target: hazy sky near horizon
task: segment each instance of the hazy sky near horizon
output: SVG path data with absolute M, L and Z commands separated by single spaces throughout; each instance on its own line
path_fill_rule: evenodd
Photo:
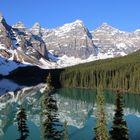
M 22 21 L 25 25 L 28 28 L 32 26 L 35 22 L 39 22 L 42 26 L 42 27 L 49 28 L 54 28 L 60 26 L 64 25 L 63 24 L 72 22 L 78 19 L 83 20 L 85 24 L 89 29 L 90 30 L 92 30 L 98 27 L 104 22 L 105 22 L 115 27 L 125 31 L 133 31 L 139 28 L 140 30 L 140 0 L 0 0 L 0 11 L 4 16 L 8 24 L 12 25 L 19 21 Z

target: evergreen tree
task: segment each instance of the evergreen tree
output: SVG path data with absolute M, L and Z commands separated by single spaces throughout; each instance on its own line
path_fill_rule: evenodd
M 48 84 L 46 91 L 45 89 L 44 95 L 42 101 L 42 105 L 43 111 L 42 116 L 43 114 L 43 139 L 46 140 L 60 140 L 61 136 L 61 131 L 57 129 L 59 128 L 57 127 L 61 127 L 61 124 L 60 126 L 57 112 L 58 110 L 57 103 L 53 96 L 54 89 L 52 85 L 51 84 L 51 75 L 49 74 L 47 78 L 47 86 Z
M 110 131 L 111 139 L 112 140 L 129 140 L 128 129 L 126 121 L 122 118 L 124 117 L 123 110 L 123 100 L 122 102 L 123 98 L 122 96 L 119 91 L 118 93 L 117 91 L 116 104 L 115 114 L 114 116 L 112 130 Z
M 101 87 L 100 86 L 97 90 L 96 100 L 97 106 L 96 115 L 95 113 L 96 119 L 96 127 L 94 128 L 95 132 L 96 135 L 95 140 L 109 140 L 109 136 L 106 122 L 105 107 L 105 102 L 104 95 L 103 91 Z
M 69 140 L 68 135 L 67 125 L 67 121 L 65 119 L 64 126 L 63 138 L 64 136 L 63 140 Z
M 17 140 L 26 140 L 29 135 L 29 131 L 26 123 L 27 119 L 27 117 L 25 109 L 22 107 L 18 110 L 20 111 L 17 113 L 17 119 L 16 117 L 18 126 L 18 130 L 20 133 L 20 138 Z

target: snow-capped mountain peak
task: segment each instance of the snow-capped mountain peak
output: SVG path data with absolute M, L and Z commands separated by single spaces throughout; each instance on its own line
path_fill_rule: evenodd
M 41 26 L 39 22 L 36 22 L 32 27 L 32 29 L 38 30 L 36 29 L 41 29 Z
M 121 32 L 120 30 L 113 27 L 107 23 L 103 23 L 100 27 L 95 30 L 95 32 L 104 32 L 112 34 L 115 34 Z
M 22 28 L 26 28 L 23 22 L 20 21 L 11 27 L 16 28 L 20 28 L 18 29 Z
M 84 22 L 81 20 L 75 20 L 74 22 L 68 23 L 63 25 L 62 27 L 67 27 L 80 26 L 84 26 Z
M 63 26 L 59 27 L 56 29 L 53 30 L 57 31 L 55 30 L 60 31 L 62 31 L 60 32 L 66 33 L 70 31 L 75 30 L 78 28 L 85 28 L 85 26 L 83 22 L 84 21 L 78 20 L 75 21 L 71 23 L 64 24 Z
M 102 23 L 100 27 L 103 29 L 112 28 L 113 28 L 111 25 L 106 22 Z
M 26 64 L 34 65 L 38 66 L 42 68 L 57 68 L 64 67 L 94 60 L 108 58 L 112 57 L 123 56 L 138 50 L 140 47 L 140 34 L 138 30 L 134 32 L 130 33 L 121 31 L 117 29 L 106 23 L 104 23 L 94 31 L 90 32 L 83 22 L 84 21 L 78 20 L 71 23 L 64 24 L 63 26 L 52 29 L 48 29 L 42 28 L 38 22 L 34 24 L 32 28 L 28 29 L 22 22 L 19 22 L 12 27 L 7 24 L 3 16 L 0 16 L 0 56 L 7 60 L 7 63 L 14 61 L 18 61 L 19 63 Z

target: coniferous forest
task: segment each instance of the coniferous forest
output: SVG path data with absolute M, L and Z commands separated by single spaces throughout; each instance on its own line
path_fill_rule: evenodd
M 123 57 L 117 57 L 117 58 L 101 60 L 79 65 L 66 68 L 61 74 L 60 77 L 60 81 L 62 86 L 65 87 L 70 87 L 87 88 L 91 88 L 96 89 L 99 84 L 101 84 L 102 85 L 104 89 L 115 90 L 119 89 L 120 90 L 124 92 L 128 92 L 139 93 L 140 91 L 140 51 L 138 51 L 134 53 Z

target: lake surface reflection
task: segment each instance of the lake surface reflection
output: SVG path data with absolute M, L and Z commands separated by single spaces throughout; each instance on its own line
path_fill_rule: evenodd
M 43 135 L 42 130 L 42 114 L 43 110 L 42 105 L 42 98 L 44 94 L 44 90 L 47 84 L 40 84 L 36 86 L 30 87 L 20 86 L 8 80 L 4 80 L 0 82 L 0 136 L 0 140 L 15 140 L 19 138 L 19 133 L 17 128 L 16 115 L 18 110 L 21 105 L 25 108 L 27 116 L 27 125 L 30 131 L 29 136 L 26 140 L 42 140 Z M 75 139 L 84 140 L 92 140 L 95 135 L 93 129 L 95 126 L 95 121 L 94 114 L 96 107 L 96 93 L 94 90 L 80 89 L 72 89 L 64 88 L 56 91 L 56 92 L 53 96 L 57 103 L 58 110 L 57 112 L 60 124 L 63 126 L 65 119 L 68 123 L 68 134 L 70 140 L 77 140 Z M 127 122 L 129 130 L 130 138 L 133 140 L 140 140 L 140 96 L 131 94 L 123 94 L 125 104 L 124 111 L 125 118 Z M 106 103 L 106 107 L 108 127 L 110 128 L 113 117 L 114 111 L 115 94 L 106 91 L 105 93 Z

